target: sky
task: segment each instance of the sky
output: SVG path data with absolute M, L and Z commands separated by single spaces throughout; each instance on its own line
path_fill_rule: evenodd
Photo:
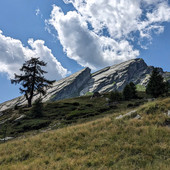
M 164 71 L 170 71 L 170 1 L 166 0 L 42 0 L 0 0 L 0 89 L 0 103 L 14 98 L 20 96 L 19 89 L 19 85 L 11 85 L 10 79 L 14 77 L 14 73 L 21 74 L 19 70 L 24 62 L 28 60 L 32 57 L 38 57 L 48 63 L 46 68 L 44 68 L 47 72 L 46 77 L 51 80 L 58 80 L 70 75 L 80 70 L 85 67 L 91 68 L 92 72 L 107 66 L 117 64 L 121 62 L 136 58 L 143 58 L 148 65 L 152 65 L 156 67 L 162 67 Z

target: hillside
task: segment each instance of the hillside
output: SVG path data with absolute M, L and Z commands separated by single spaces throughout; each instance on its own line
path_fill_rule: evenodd
M 124 170 L 129 169 L 133 170 L 138 169 L 144 169 L 155 170 L 159 169 L 164 170 L 169 170 L 170 164 L 170 119 L 167 114 L 170 109 L 170 98 L 160 98 L 155 101 L 144 104 L 135 108 L 123 109 L 112 114 L 104 115 L 106 116 L 92 121 L 74 125 L 32 136 L 22 137 L 8 142 L 4 144 L 0 144 L 0 169 L 12 169 L 10 170 L 27 169 L 113 169 Z M 124 106 L 128 106 L 124 102 Z M 131 114 L 128 113 L 132 110 Z
M 67 99 L 59 101 L 52 102 L 48 102 L 44 103 L 43 110 L 43 115 L 39 117 L 35 117 L 32 114 L 31 108 L 23 107 L 18 107 L 1 112 L 0 119 L 0 139 L 4 138 L 4 132 L 6 129 L 6 136 L 9 137 L 15 138 L 28 133 L 35 133 L 37 132 L 60 128 L 77 123 L 81 123 L 87 121 L 92 120 L 103 117 L 107 115 L 119 112 L 126 111 L 130 109 L 134 109 L 140 105 L 148 101 L 145 99 L 137 99 L 129 101 L 122 101 L 114 103 L 109 103 L 108 101 L 109 93 L 105 93 L 100 97 L 96 98 L 92 98 L 92 96 L 85 96 L 74 98 Z
M 105 93 L 108 92 L 115 90 L 119 90 L 120 91 L 124 88 L 126 84 L 130 82 L 134 82 L 137 86 L 144 89 L 148 82 L 150 77 L 150 75 L 153 69 L 153 67 L 146 64 L 143 59 L 139 58 L 138 59 L 134 59 L 115 65 L 107 67 L 96 72 L 92 74 L 91 75 L 91 70 L 88 68 L 78 71 L 80 72 L 75 73 L 70 76 L 55 82 L 52 87 L 48 89 L 46 94 L 43 98 L 43 102 L 50 101 L 55 101 L 69 98 L 81 96 L 85 95 L 89 93 L 93 94 L 95 92 Z M 27 102 L 24 96 L 20 96 L 20 97 L 14 99 L 0 104 L 0 111 L 2 111 L 10 108 L 14 108 L 16 105 L 19 106 L 27 104 Z M 164 77 L 167 81 L 170 81 L 170 73 L 166 72 L 164 72 L 160 67 L 159 71 Z M 37 94 L 35 97 L 34 95 L 34 100 L 38 98 L 39 97 Z

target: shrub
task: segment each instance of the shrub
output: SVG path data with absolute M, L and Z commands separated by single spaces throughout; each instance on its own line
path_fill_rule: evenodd
M 121 101 L 122 99 L 122 93 L 117 91 L 112 91 L 109 96 L 109 102 Z
M 34 103 L 31 109 L 31 113 L 30 116 L 34 118 L 41 117 L 42 117 L 43 113 L 43 106 L 42 99 L 38 98 Z
M 75 102 L 71 104 L 74 106 L 79 106 L 80 105 L 79 102 Z
M 130 103 L 126 106 L 129 107 L 127 108 L 134 107 L 134 104 Z

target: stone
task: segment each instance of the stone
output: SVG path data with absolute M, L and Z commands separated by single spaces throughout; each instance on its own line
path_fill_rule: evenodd
M 134 113 L 136 112 L 136 110 L 132 110 L 134 111 L 131 111 L 123 115 L 120 115 L 115 118 L 116 119 L 121 119 L 125 117 L 130 116 Z
M 109 98 L 105 98 L 106 102 L 110 101 L 109 100 Z
M 141 119 L 141 116 L 140 115 L 136 115 L 138 116 L 134 117 L 134 119 L 138 119 L 136 120 Z
M 170 110 L 168 110 L 167 116 L 170 117 Z
M 163 113 L 165 116 L 170 117 L 170 110 L 169 110 L 165 113 Z
M 13 137 L 6 137 L 2 139 L 0 139 L 0 141 L 7 141 L 13 139 Z
M 0 125 L 4 124 L 5 123 L 10 120 L 12 120 L 12 117 L 9 118 L 1 121 L 0 120 Z
M 25 118 L 27 116 L 25 115 L 21 115 L 21 116 L 15 119 L 14 121 L 16 122 L 21 120 Z
M 120 115 L 115 118 L 116 120 L 121 119 L 125 116 L 122 115 Z

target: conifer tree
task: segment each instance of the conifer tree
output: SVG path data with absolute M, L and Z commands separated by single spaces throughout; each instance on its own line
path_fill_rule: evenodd
M 151 75 L 149 82 L 146 88 L 146 93 L 156 98 L 165 93 L 166 93 L 167 90 L 166 85 L 166 81 L 165 83 L 163 78 L 159 73 L 159 72 L 157 68 L 154 68 Z
M 109 97 L 110 102 L 114 102 L 117 101 L 115 102 L 120 101 L 122 100 L 122 93 L 117 91 L 116 89 L 116 91 L 112 91 L 109 96 Z
M 137 93 L 135 84 L 133 82 L 129 82 L 131 83 L 127 84 L 123 90 L 123 96 L 125 100 L 128 100 L 137 98 Z
M 132 82 L 130 82 L 129 85 L 131 89 L 131 98 L 133 99 L 137 98 L 137 92 L 135 84 Z
M 130 85 L 128 84 L 124 87 L 123 92 L 123 96 L 125 100 L 133 99 L 132 98 L 132 90 Z
M 26 61 L 23 65 L 20 70 L 20 71 L 24 73 L 19 75 L 15 74 L 13 75 L 15 75 L 14 79 L 11 79 L 11 83 L 14 84 L 21 84 L 22 86 L 22 88 L 20 88 L 20 92 L 24 94 L 28 103 L 28 107 L 31 107 L 32 105 L 32 100 L 34 95 L 40 94 L 45 95 L 47 88 L 51 86 L 55 81 L 51 81 L 46 79 L 43 75 L 44 73 L 48 73 L 40 68 L 43 66 L 45 66 L 48 64 L 43 61 L 40 61 L 39 58 L 31 58 L 30 60 Z

